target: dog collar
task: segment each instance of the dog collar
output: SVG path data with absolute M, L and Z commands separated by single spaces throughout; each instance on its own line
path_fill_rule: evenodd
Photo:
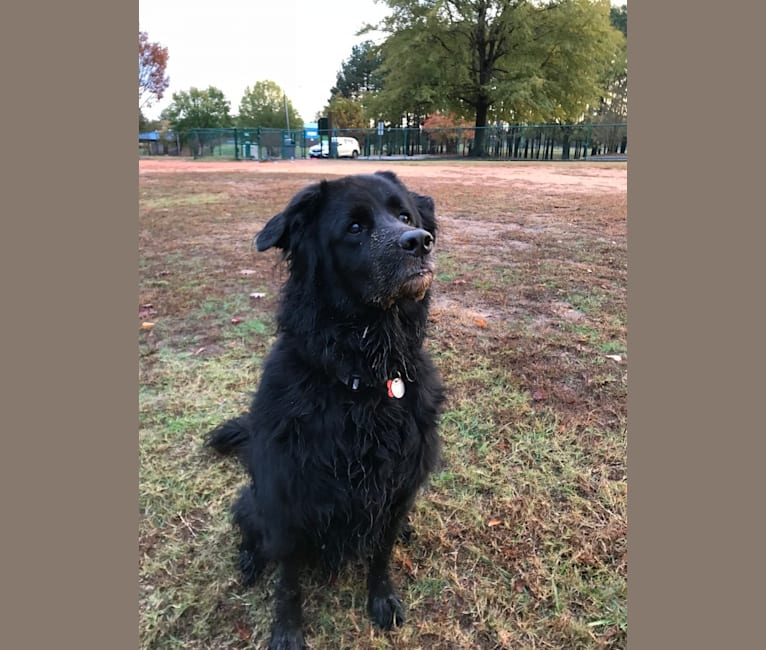
M 400 399 L 403 397 L 406 391 L 405 382 L 399 377 L 397 377 L 386 381 L 386 387 L 388 398 Z M 347 381 L 343 381 L 353 392 L 357 392 L 361 387 L 361 378 L 357 375 L 353 375 Z

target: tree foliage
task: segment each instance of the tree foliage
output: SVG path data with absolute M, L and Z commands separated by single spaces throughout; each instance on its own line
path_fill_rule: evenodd
M 620 49 L 625 40 L 623 35 L 610 24 L 610 3 L 606 0 L 560 0 L 547 6 L 539 14 L 539 21 L 536 26 L 540 48 L 539 57 L 542 82 L 537 88 L 534 98 L 541 120 L 546 122 L 571 123 L 581 121 L 593 106 L 597 106 L 604 94 L 606 76 L 619 56 Z
M 231 126 L 233 121 L 230 115 L 230 103 L 225 97 L 222 91 L 215 87 L 211 86 L 204 90 L 193 87 L 187 92 L 183 91 L 172 94 L 173 103 L 162 113 L 163 119 L 167 119 L 172 129 L 177 132 L 184 132 L 194 128 L 223 128 Z
M 158 119 L 154 120 L 151 120 L 146 117 L 140 109 L 139 112 L 139 133 L 149 132 L 159 130 L 163 121 Z
M 367 127 L 372 116 L 369 109 L 370 99 L 383 87 L 382 58 L 380 48 L 368 40 L 353 46 L 350 56 L 344 61 L 336 77 L 336 84 L 331 90 L 330 99 L 322 111 L 324 115 L 332 114 L 334 126 L 341 128 L 362 128 Z
M 389 35 L 382 46 L 385 87 L 373 103 L 378 112 L 389 106 L 404 116 L 414 115 L 417 123 L 424 116 L 438 110 L 454 112 L 459 117 L 472 117 L 476 127 L 483 127 L 497 120 L 516 122 L 547 121 L 568 122 L 577 121 L 602 97 L 605 72 L 614 60 L 623 37 L 610 23 L 609 0 L 549 0 L 541 2 L 526 0 L 384 0 L 393 11 L 378 27 Z M 483 155 L 482 129 L 476 135 L 475 155 Z
M 350 57 L 344 61 L 336 78 L 336 84 L 331 90 L 331 95 L 359 101 L 363 100 L 365 96 L 381 89 L 383 84 L 383 77 L 381 69 L 382 57 L 380 50 L 372 41 L 368 40 L 353 46 Z
M 382 90 L 366 98 L 368 115 L 376 121 L 380 120 L 397 126 L 403 122 L 407 125 L 420 125 L 428 114 L 441 110 L 449 108 L 443 94 L 444 78 L 437 53 L 429 44 L 431 37 L 420 22 L 415 22 L 411 27 L 397 26 L 394 31 L 381 46 L 382 61 L 380 71 L 383 82 Z M 409 47 L 419 53 L 410 59 L 406 54 Z M 407 64 L 401 65 L 403 59 Z
M 471 123 L 464 119 L 459 119 L 453 114 L 434 113 L 427 118 L 423 123 L 423 131 L 428 135 L 432 145 L 443 153 L 455 153 L 457 149 L 458 134 L 456 129 L 460 128 L 461 137 L 468 139 L 473 139 L 476 135 Z
M 618 7 L 614 6 L 610 6 L 610 20 L 612 25 L 617 29 L 622 32 L 627 39 L 627 5 L 623 5 Z
M 333 95 L 323 111 L 324 116 L 332 115 L 332 127 L 337 128 L 346 129 L 365 128 L 369 126 L 368 120 L 365 117 L 365 110 L 361 100 L 350 98 L 340 95 Z
M 154 100 L 161 100 L 170 82 L 169 77 L 164 75 L 169 57 L 167 48 L 148 40 L 148 33 L 139 31 L 139 72 L 138 76 L 139 96 L 139 108 L 151 106 Z
M 290 129 L 299 129 L 303 127 L 303 120 L 279 85 L 270 80 L 257 81 L 252 88 L 247 87 L 240 102 L 238 120 L 240 126 L 251 127 L 286 128 L 286 117 L 285 104 L 287 108 Z
M 611 64 L 606 71 L 603 79 L 604 93 L 594 113 L 594 120 L 604 123 L 617 123 L 627 121 L 627 93 L 628 89 L 627 68 L 627 4 L 620 7 L 611 6 L 610 17 L 611 24 L 623 34 L 624 38 Z

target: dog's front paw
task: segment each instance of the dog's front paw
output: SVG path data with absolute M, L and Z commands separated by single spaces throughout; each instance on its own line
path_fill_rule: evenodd
M 286 628 L 276 624 L 272 629 L 271 637 L 269 645 L 269 650 L 306 650 L 303 634 L 300 628 Z
M 260 555 L 254 553 L 248 549 L 240 549 L 239 556 L 239 565 L 241 576 L 242 586 L 249 587 L 253 586 L 255 582 L 262 572 L 265 567 L 266 563 Z
M 393 592 L 374 596 L 371 594 L 369 598 L 368 605 L 369 613 L 373 621 L 378 627 L 388 630 L 403 624 L 404 620 L 404 612 L 402 603 L 398 596 Z

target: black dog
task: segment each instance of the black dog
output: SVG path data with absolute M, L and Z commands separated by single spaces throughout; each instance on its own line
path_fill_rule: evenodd
M 240 566 L 246 584 L 251 584 L 269 561 L 277 561 L 281 566 L 270 649 L 303 648 L 299 572 L 304 566 L 320 566 L 335 572 L 343 562 L 356 556 L 368 559 L 368 609 L 374 623 L 387 630 L 404 622 L 403 609 L 389 578 L 390 555 L 418 491 L 438 461 L 437 421 L 445 393 L 438 375 L 423 347 L 432 278 L 436 224 L 432 199 L 409 191 L 392 172 L 379 172 L 317 183 L 296 194 L 284 211 L 272 217 L 255 239 L 259 252 L 274 247 L 281 248 L 289 270 L 278 313 L 278 338 L 264 365 L 260 385 L 248 413 L 224 423 L 207 435 L 206 444 L 222 453 L 239 455 L 253 478 L 233 506 L 234 520 L 241 531 Z

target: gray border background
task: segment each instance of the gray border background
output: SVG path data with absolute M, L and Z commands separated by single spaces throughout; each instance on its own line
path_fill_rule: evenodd
M 137 287 L 136 56 L 137 6 L 80 1 L 63 5 L 13 5 L 3 11 L 4 160 L 2 261 L 3 349 L 3 574 L 4 607 L 1 632 L 5 648 L 68 647 L 119 650 L 138 647 L 137 564 Z M 629 322 L 630 385 L 629 390 L 629 643 L 631 648 L 740 648 L 755 640 L 762 600 L 763 443 L 763 424 L 750 417 L 763 398 L 762 237 L 761 158 L 763 8 L 758 5 L 704 5 L 692 2 L 634 3 L 630 5 Z
M 137 649 L 138 643 L 137 521 L 137 257 L 136 72 L 138 5 L 78 0 L 74 3 L 10 4 L 3 9 L 1 48 L 3 71 L 3 205 L 2 236 L 3 406 L 1 466 L 3 506 L 2 582 L 3 586 L 2 647 L 10 648 Z

